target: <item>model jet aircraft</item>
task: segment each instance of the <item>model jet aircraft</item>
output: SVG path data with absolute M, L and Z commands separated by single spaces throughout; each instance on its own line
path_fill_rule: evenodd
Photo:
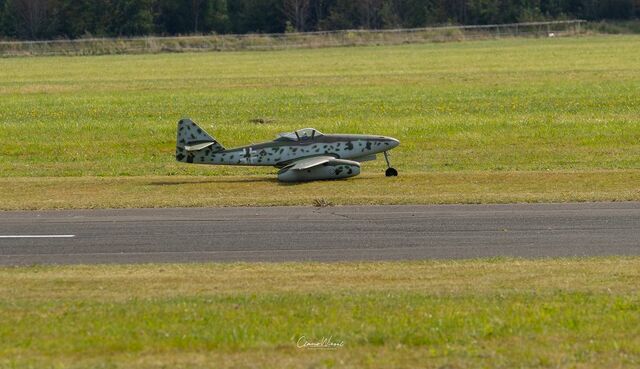
M 324 134 L 312 128 L 305 128 L 289 133 L 280 134 L 275 140 L 226 150 L 218 141 L 189 119 L 183 119 L 178 122 L 176 152 L 176 161 L 196 164 L 262 166 L 272 166 L 279 168 L 278 179 L 285 182 L 293 182 L 353 177 L 360 173 L 360 162 L 376 159 L 376 154 L 383 152 L 387 163 L 386 176 L 398 176 L 397 170 L 391 167 L 387 152 L 399 145 L 399 140 L 390 137 L 371 135 L 350 135 Z

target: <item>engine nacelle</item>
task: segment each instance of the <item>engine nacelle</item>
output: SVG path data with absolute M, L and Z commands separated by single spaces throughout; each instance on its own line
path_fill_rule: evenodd
M 314 167 L 300 170 L 294 169 L 290 167 L 285 167 L 278 172 L 278 180 L 285 182 L 297 182 L 328 179 L 338 179 L 352 177 L 360 174 L 360 165 L 358 162 L 347 160 L 336 159 L 329 162 L 318 165 Z

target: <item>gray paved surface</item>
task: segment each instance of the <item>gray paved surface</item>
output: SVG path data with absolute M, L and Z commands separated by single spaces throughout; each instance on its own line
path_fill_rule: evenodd
M 300 207 L 249 208 L 99 210 L 23 212 L 0 212 L 0 264 L 67 263 L 111 263 L 218 261 L 353 260 L 383 260 L 442 258 L 466 258 L 500 256 L 538 257 L 604 255 L 640 255 L 640 203 L 620 203 L 542 204 L 492 205 L 332 207 L 322 208 Z M 40 236 L 75 236 L 66 238 L 8 238 L 23 235 Z

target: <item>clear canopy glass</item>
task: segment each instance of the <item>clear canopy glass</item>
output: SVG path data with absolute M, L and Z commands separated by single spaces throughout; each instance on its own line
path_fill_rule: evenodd
M 313 128 L 304 128 L 293 132 L 285 133 L 281 133 L 276 140 L 282 141 L 286 140 L 291 141 L 303 141 L 315 138 L 324 135 L 317 130 Z

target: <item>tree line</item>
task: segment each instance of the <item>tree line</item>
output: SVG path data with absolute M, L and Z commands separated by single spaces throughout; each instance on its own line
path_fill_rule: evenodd
M 634 19 L 640 17 L 640 0 L 0 0 L 0 39 L 42 39 L 154 35 L 271 33 L 315 31 L 345 29 L 413 28 L 444 24 L 491 24 L 541 20 L 578 18 L 589 20 L 613 19 L 617 20 Z

